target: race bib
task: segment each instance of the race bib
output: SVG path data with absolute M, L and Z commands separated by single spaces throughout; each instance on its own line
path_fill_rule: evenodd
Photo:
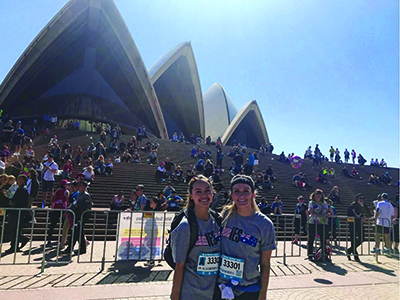
M 197 269 L 197 274 L 204 276 L 216 275 L 218 272 L 220 256 L 220 254 L 212 253 L 200 253 L 199 255 Z
M 234 280 L 240 282 L 241 282 L 243 278 L 244 264 L 244 259 L 240 259 L 222 255 L 222 259 L 220 269 L 220 277 L 225 278 L 223 279 Z

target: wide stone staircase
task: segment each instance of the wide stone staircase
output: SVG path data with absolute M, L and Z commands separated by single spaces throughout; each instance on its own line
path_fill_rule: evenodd
M 258 192 L 258 200 L 265 196 L 271 206 L 275 196 L 279 194 L 284 205 L 283 214 L 293 214 L 298 195 L 302 195 L 307 199 L 314 188 L 322 189 L 326 196 L 335 184 L 339 187 L 342 203 L 334 205 L 340 215 L 345 215 L 348 207 L 357 193 L 365 193 L 366 203 L 370 206 L 377 195 L 383 192 L 387 192 L 392 200 L 398 191 L 396 185 L 399 176 L 398 169 L 391 168 L 385 169 L 368 166 L 356 166 L 363 179 L 359 180 L 351 179 L 340 176 L 330 179 L 330 185 L 323 185 L 316 182 L 315 178 L 319 171 L 313 168 L 311 161 L 305 160 L 299 171 L 307 174 L 313 189 L 306 191 L 299 190 L 292 186 L 291 181 L 293 176 L 298 171 L 289 165 L 278 162 L 278 156 L 274 154 L 260 155 L 260 163 L 258 167 L 258 171 L 264 170 L 271 165 L 278 180 L 273 183 L 273 188 L 270 192 L 262 190 Z M 102 210 L 108 210 L 112 197 L 120 191 L 124 191 L 125 199 L 128 200 L 131 190 L 139 184 L 145 185 L 145 193 L 147 197 L 156 196 L 158 192 L 163 190 L 166 185 L 166 182 L 156 182 L 155 175 L 157 165 L 149 165 L 146 161 L 148 152 L 140 152 L 142 164 L 124 163 L 114 163 L 114 171 L 112 176 L 96 176 L 90 188 L 90 192 L 93 198 L 95 211 Z M 188 167 L 196 163 L 196 159 L 190 157 L 190 152 L 192 145 L 180 144 L 156 139 L 160 145 L 158 149 L 158 159 L 163 160 L 167 157 L 177 165 L 181 166 L 185 174 Z M 103 240 L 106 227 L 108 240 L 116 240 L 117 219 L 111 215 L 106 225 L 106 213 L 96 213 L 96 226 L 93 226 L 93 216 L 84 228 L 89 240 L 94 233 L 94 240 Z M 74 149 L 79 145 L 85 150 L 91 142 L 97 141 L 99 135 L 91 133 L 73 132 L 65 130 L 56 130 L 53 134 L 57 135 L 61 145 L 66 138 L 71 143 Z M 368 175 L 376 171 L 379 175 L 387 170 L 393 178 L 391 186 L 373 186 L 367 184 Z M 46 213 L 40 212 L 36 215 L 37 222 L 33 228 L 33 239 L 42 241 L 46 228 Z M 229 147 L 225 146 L 223 150 L 225 154 L 223 161 L 223 167 L 224 171 L 221 177 L 224 186 L 227 191 L 231 177 L 228 171 L 233 159 L 226 155 L 229 151 Z M 35 144 L 36 156 L 41 159 L 47 149 L 48 137 L 41 136 L 34 140 Z M 186 198 L 187 190 L 187 183 L 174 183 L 174 187 L 181 198 Z M 339 173 L 343 166 L 335 163 L 324 162 L 323 165 L 329 168 L 333 167 Z M 290 236 L 293 229 L 292 218 L 288 218 L 285 223 L 286 230 Z M 40 208 L 42 201 L 42 194 L 41 191 L 33 205 Z M 341 226 L 339 233 L 343 236 L 347 235 L 347 226 Z M 211 149 L 215 160 L 216 152 L 214 146 L 202 145 L 206 149 Z M 82 171 L 82 167 L 75 165 L 73 176 Z M 279 228 L 277 236 L 283 238 L 283 228 Z M 26 228 L 23 233 L 30 235 L 32 228 Z M 121 137 L 128 142 L 130 136 Z M 348 168 L 353 166 L 348 164 Z

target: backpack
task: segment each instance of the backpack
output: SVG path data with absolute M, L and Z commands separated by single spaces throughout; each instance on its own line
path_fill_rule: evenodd
M 187 255 L 189 254 L 195 245 L 198 239 L 198 226 L 195 214 L 193 207 L 191 207 L 182 210 L 179 214 L 177 214 L 174 218 L 171 224 L 171 229 L 168 231 L 171 236 L 171 233 L 180 223 L 184 217 L 188 219 L 190 230 L 189 246 Z M 166 247 L 164 251 L 164 258 L 168 265 L 173 269 L 175 269 L 175 263 L 172 256 L 171 239 L 169 235 L 169 237 L 166 242 Z M 222 216 L 218 213 L 210 209 L 209 210 L 210 214 L 215 220 L 220 228 L 222 223 Z

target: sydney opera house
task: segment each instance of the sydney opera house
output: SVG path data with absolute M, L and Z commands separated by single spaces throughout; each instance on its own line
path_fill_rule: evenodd
M 0 86 L 0 108 L 14 118 L 28 118 L 41 115 L 48 111 L 57 114 L 59 119 L 76 119 L 117 123 L 129 128 L 145 125 L 149 133 L 163 139 L 171 138 L 174 132 L 182 133 L 187 137 L 193 133 L 204 137 L 209 136 L 214 140 L 221 136 L 223 144 L 229 144 L 234 140 L 242 142 L 251 147 L 258 147 L 269 142 L 265 125 L 256 100 L 251 101 L 238 110 L 222 85 L 215 83 L 203 95 L 193 50 L 190 42 L 182 43 L 165 54 L 147 70 L 133 39 L 113 0 L 70 0 L 44 28 L 30 44 L 12 68 Z

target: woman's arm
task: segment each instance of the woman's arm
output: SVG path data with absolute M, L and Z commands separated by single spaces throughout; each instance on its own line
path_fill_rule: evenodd
M 269 250 L 267 251 L 263 251 L 261 257 L 260 265 L 261 269 L 261 287 L 259 295 L 258 300 L 266 300 L 267 298 L 267 291 L 269 282 L 270 272 L 270 262 L 272 251 L 273 250 Z
M 173 278 L 172 295 L 171 300 L 179 300 L 180 298 L 180 294 L 183 277 L 184 271 L 185 263 L 177 263 L 175 267 L 174 275 Z

